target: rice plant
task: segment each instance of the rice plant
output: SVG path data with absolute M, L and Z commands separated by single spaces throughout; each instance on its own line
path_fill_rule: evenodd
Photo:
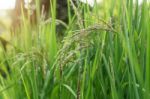
M 43 18 L 44 15 L 41 10 L 40 5 L 40 0 L 35 0 L 36 12 L 36 20 L 35 24 L 31 24 L 30 17 L 26 17 L 25 13 L 22 8 L 20 19 L 21 17 L 21 22 L 19 27 L 15 27 L 15 32 L 10 31 L 11 39 L 8 40 L 3 37 L 0 37 L 1 46 L 0 49 L 0 99 L 149 99 L 150 95 L 150 29 L 150 23 L 149 0 L 145 0 L 141 3 L 137 0 L 104 0 L 100 3 L 96 3 L 92 6 L 81 2 L 74 2 L 74 0 L 66 0 L 67 13 L 65 12 L 67 19 L 66 23 L 62 20 L 58 19 L 58 12 L 57 7 L 58 0 L 51 0 L 47 18 Z

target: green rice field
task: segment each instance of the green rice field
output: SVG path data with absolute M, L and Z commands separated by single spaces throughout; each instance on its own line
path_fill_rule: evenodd
M 15 27 L 15 31 L 11 31 L 5 23 L 2 28 L 6 26 L 6 33 L 0 34 L 0 99 L 150 99 L 150 7 L 149 0 L 145 0 L 140 5 L 137 0 L 119 0 L 104 0 L 100 3 L 97 3 L 92 7 L 86 4 L 81 3 L 75 4 L 71 0 L 67 0 L 68 12 L 65 13 L 68 18 L 68 23 L 64 23 L 62 20 L 58 20 L 56 17 L 57 12 L 56 7 L 57 4 L 55 0 L 50 4 L 51 6 L 48 18 L 46 19 L 42 19 L 42 14 L 40 14 L 39 6 L 39 0 L 36 0 L 36 11 L 38 12 L 36 17 L 37 21 L 36 24 L 32 25 L 29 19 L 25 16 L 23 10 L 21 17 L 22 21 L 20 27 Z M 59 24 L 63 28 L 59 29 Z M 7 22 L 10 27 L 12 26 Z

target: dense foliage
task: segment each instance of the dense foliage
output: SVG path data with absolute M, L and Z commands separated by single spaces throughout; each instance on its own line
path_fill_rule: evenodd
M 43 20 L 41 15 L 37 16 L 39 20 L 35 26 L 31 26 L 30 21 L 22 14 L 22 23 L 15 33 L 13 33 L 11 40 L 7 42 L 7 50 L 2 48 L 0 54 L 0 70 L 1 74 L 0 83 L 0 99 L 149 99 L 150 95 L 150 27 L 150 21 L 149 4 L 144 0 L 143 4 L 133 3 L 133 0 L 104 0 L 101 4 L 97 4 L 92 8 L 87 5 L 83 4 L 74 5 L 74 3 L 68 0 L 68 24 L 66 24 L 61 21 L 56 19 L 56 3 L 55 0 L 51 5 L 50 13 L 51 17 L 50 19 Z M 58 24 L 61 24 L 66 28 L 58 32 L 57 29 Z M 73 14 L 71 9 L 75 12 Z

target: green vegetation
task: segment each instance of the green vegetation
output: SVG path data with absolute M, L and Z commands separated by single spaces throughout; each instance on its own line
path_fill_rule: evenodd
M 20 27 L 13 36 L 7 45 L 7 51 L 1 47 L 0 54 L 0 72 L 3 71 L 7 77 L 3 77 L 4 75 L 0 77 L 0 99 L 149 99 L 150 95 L 150 23 L 150 14 L 149 10 L 150 6 L 145 0 L 140 6 L 137 1 L 134 5 L 132 0 L 104 0 L 102 4 L 97 4 L 91 9 L 88 5 L 82 4 L 76 6 L 68 0 L 68 5 L 73 5 L 72 6 L 75 13 L 72 13 L 70 6 L 68 6 L 68 18 L 69 22 L 67 26 L 65 25 L 66 30 L 62 31 L 63 35 L 56 34 L 57 22 L 61 24 L 63 23 L 60 21 L 56 20 L 56 4 L 55 0 L 51 5 L 51 16 L 52 20 L 43 20 L 38 12 L 37 15 L 38 22 L 35 26 L 31 26 L 29 21 L 22 14 L 22 19 L 23 21 Z M 37 10 L 39 13 L 38 2 L 36 2 Z M 9 71 L 7 71 L 9 66 Z

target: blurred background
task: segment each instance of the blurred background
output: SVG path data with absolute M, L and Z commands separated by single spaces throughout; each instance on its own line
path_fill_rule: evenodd
M 14 16 L 13 12 L 14 14 L 13 10 L 14 11 L 16 4 L 16 0 L 0 0 L 0 36 L 3 37 L 8 40 L 10 39 L 10 28 L 11 28 L 13 24 L 12 23 L 14 19 L 14 17 L 18 17 L 17 15 L 15 16 Z M 91 6 L 92 7 L 94 6 L 94 2 L 100 3 L 105 2 L 107 2 L 107 0 L 79 0 L 79 1 L 87 4 Z M 28 8 L 29 3 L 33 2 L 31 1 L 33 0 L 24 0 L 24 3 L 27 10 Z M 138 0 L 139 4 L 140 5 L 143 1 L 144 0 Z M 136 0 L 132 0 L 135 2 L 136 2 Z

